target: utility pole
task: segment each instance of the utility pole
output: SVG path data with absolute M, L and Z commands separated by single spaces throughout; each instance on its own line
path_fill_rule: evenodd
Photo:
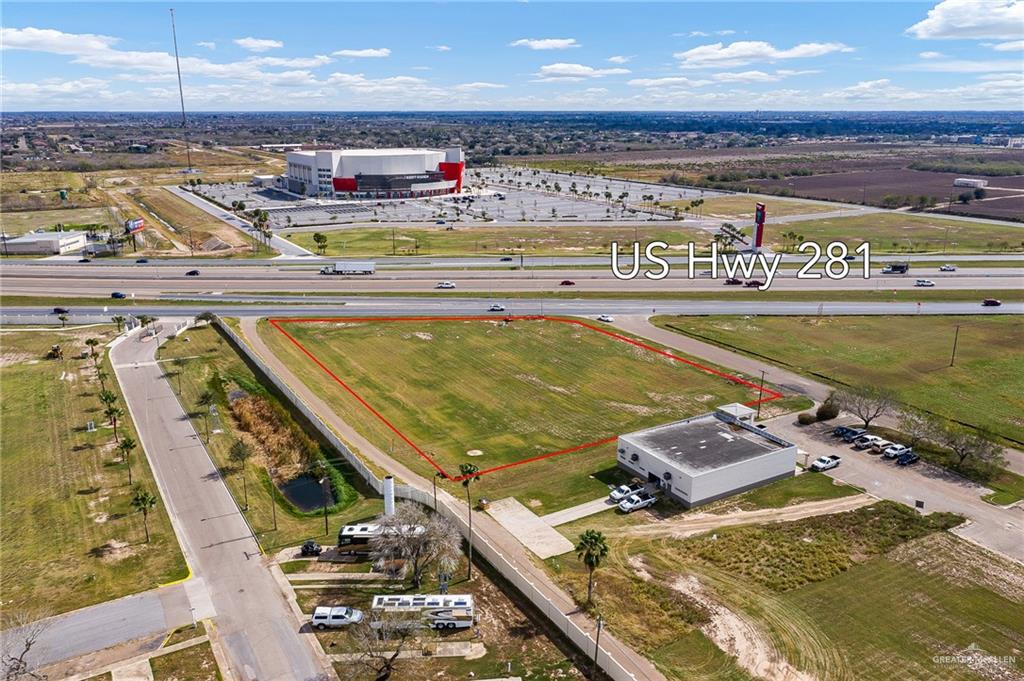
M 759 398 L 757 406 L 756 420 L 760 420 L 761 401 L 763 400 L 763 388 L 765 377 L 766 370 L 761 370 L 761 379 L 759 389 Z
M 597 625 L 594 655 L 593 659 L 594 671 L 594 677 L 597 679 L 600 673 L 600 668 L 598 664 L 598 658 L 600 651 L 600 638 L 603 627 L 603 618 L 599 615 L 597 619 Z
M 188 172 L 192 173 L 192 167 L 189 141 L 187 131 L 187 125 L 180 68 L 180 63 L 176 35 L 175 16 L 174 9 L 171 7 L 170 12 L 172 27 L 172 35 L 175 53 L 175 57 L 182 116 L 182 133 L 186 149 Z
M 958 342 L 958 337 L 959 333 L 960 325 L 956 325 L 953 347 L 952 350 L 951 358 L 949 366 L 953 367 L 954 365 Z

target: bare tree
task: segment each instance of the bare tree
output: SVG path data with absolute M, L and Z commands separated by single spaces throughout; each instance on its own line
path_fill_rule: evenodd
M 844 391 L 837 394 L 837 398 L 842 409 L 854 414 L 861 419 L 865 428 L 869 427 L 871 422 L 892 410 L 897 404 L 895 396 L 891 391 L 879 388 L 864 388 Z
M 375 681 L 385 681 L 391 678 L 402 653 L 416 642 L 418 624 L 394 614 L 386 613 L 376 618 L 371 622 L 363 621 L 352 630 L 351 649 L 356 655 L 352 665 L 348 669 L 350 678 L 362 678 L 360 671 L 370 670 L 373 674 Z M 401 660 L 405 678 L 418 678 L 415 674 L 410 675 L 406 666 L 419 664 L 414 657 Z
M 898 427 L 901 433 L 906 436 L 910 447 L 914 447 L 923 440 L 934 439 L 941 431 L 941 425 L 935 417 L 927 413 L 912 409 L 903 409 L 898 416 Z
M 958 458 L 958 467 L 962 467 L 968 458 L 978 463 L 996 466 L 1004 464 L 1003 452 L 1002 448 L 990 439 L 979 433 L 968 430 L 960 426 L 951 425 L 943 428 L 940 436 L 942 444 L 952 451 Z
M 4 681 L 20 681 L 28 679 L 47 679 L 45 675 L 33 671 L 30 667 L 29 655 L 47 626 L 44 614 L 16 611 L 5 614 L 6 623 L 12 627 L 3 632 L 0 654 L 0 672 Z
M 403 559 L 409 568 L 414 588 L 420 588 L 424 573 L 434 563 L 443 571 L 450 572 L 457 565 L 461 554 L 461 536 L 453 523 L 436 513 L 430 513 L 422 506 L 413 502 L 402 502 L 397 505 L 393 515 L 381 517 L 377 522 L 383 530 L 371 541 L 370 548 L 374 558 L 386 560 Z M 407 530 L 422 526 L 423 532 Z

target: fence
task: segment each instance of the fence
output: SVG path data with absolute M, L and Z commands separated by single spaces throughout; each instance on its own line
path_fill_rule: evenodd
M 594 637 L 584 631 L 536 585 L 525 576 L 494 546 L 481 534 L 475 533 L 472 538 L 474 552 L 481 556 L 525 597 L 570 641 L 589 658 L 593 657 L 595 649 Z M 214 323 L 229 339 L 238 351 L 289 401 L 346 460 L 375 491 L 382 494 L 383 482 L 334 432 L 286 383 L 277 376 L 227 324 L 216 318 Z M 602 647 L 597 657 L 601 669 L 614 681 L 637 681 L 637 677 L 616 660 L 606 648 Z M 396 497 L 407 499 L 431 507 L 435 504 L 432 493 L 410 485 L 400 484 L 395 486 Z M 468 522 L 460 507 L 454 508 L 445 500 L 439 498 L 438 512 L 456 524 L 463 536 L 468 536 Z M 661 675 L 657 677 L 643 677 L 662 679 Z

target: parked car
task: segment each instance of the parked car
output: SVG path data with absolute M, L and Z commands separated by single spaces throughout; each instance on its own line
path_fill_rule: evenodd
M 745 281 L 743 285 L 748 288 L 755 287 L 759 287 L 764 285 L 764 281 L 753 279 L 755 280 L 749 280 Z
M 114 299 L 124 299 L 127 297 L 125 293 L 117 291 L 111 293 L 111 298 Z
M 186 271 L 185 276 L 199 276 L 201 272 L 197 269 Z
M 137 264 L 145 264 L 149 262 L 147 258 L 139 258 L 135 261 L 136 263 Z
M 900 455 L 896 460 L 896 464 L 902 466 L 910 465 L 917 462 L 920 458 L 919 455 L 912 451 L 908 451 Z
M 860 450 L 867 449 L 873 446 L 874 443 L 883 439 L 881 437 L 873 435 L 863 435 L 853 442 L 854 448 Z
M 946 264 L 939 267 L 939 272 L 953 272 L 957 270 L 957 266 L 954 264 Z
M 728 278 L 724 280 L 724 285 L 742 285 L 743 281 L 737 278 Z
M 892 442 L 884 439 L 880 439 L 870 444 L 870 452 L 874 454 L 881 454 L 887 449 L 895 445 L 896 444 Z
M 860 430 L 849 426 L 836 426 L 832 431 L 832 436 L 843 438 L 847 435 L 855 431 Z M 863 434 L 863 430 L 858 435 Z
M 443 281 L 438 283 L 435 287 L 437 289 L 452 289 L 456 288 L 455 283 L 450 281 Z
M 504 305 L 498 304 L 496 303 L 489 306 L 488 311 L 491 312 L 504 312 L 506 309 Z
M 562 280 L 559 285 L 562 286 L 574 286 L 575 282 L 571 280 Z
M 849 428 L 847 433 L 841 436 L 845 443 L 851 443 L 855 441 L 861 437 L 866 434 L 866 430 L 862 428 Z
M 311 625 L 319 630 L 323 630 L 329 627 L 336 628 L 358 623 L 363 620 L 363 614 L 360 610 L 344 606 L 337 607 L 323 606 L 317 606 L 311 619 Z
M 629 496 L 619 502 L 618 507 L 621 511 L 628 513 L 648 507 L 652 505 L 657 501 L 657 497 L 650 493 L 645 491 L 640 491 Z
M 895 459 L 904 454 L 912 451 L 912 449 L 906 446 L 899 444 L 895 444 L 885 449 L 882 453 L 886 459 Z
M 915 287 L 933 287 L 936 285 L 933 281 L 926 279 L 917 279 L 915 282 Z
M 613 323 L 614 319 L 611 315 L 603 314 L 597 317 L 598 321 L 606 323 Z
M 315 541 L 311 539 L 304 541 L 301 547 L 300 552 L 302 556 L 319 556 L 322 552 L 322 546 Z
M 619 502 L 632 495 L 643 490 L 645 486 L 644 483 L 638 481 L 625 485 L 627 484 L 620 485 L 610 492 L 609 497 L 613 502 Z
M 53 307 L 53 314 L 69 314 L 71 309 L 64 307 L 59 307 Z
M 822 456 L 817 459 L 809 466 L 812 471 L 820 472 L 837 467 L 841 461 L 841 457 L 838 455 L 829 455 L 825 456 Z
M 987 298 L 982 301 L 982 306 L 990 307 L 988 306 L 997 307 L 1002 305 L 1001 301 L 997 299 Z

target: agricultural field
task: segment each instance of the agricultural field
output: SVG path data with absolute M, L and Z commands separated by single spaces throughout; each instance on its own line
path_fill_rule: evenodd
M 226 339 L 213 326 L 201 325 L 166 343 L 160 350 L 160 358 L 167 368 L 166 374 L 199 433 L 209 433 L 207 448 L 224 476 L 226 484 L 266 550 L 300 543 L 311 536 L 330 543 L 334 537 L 325 537 L 319 487 L 311 476 L 321 455 L 329 464 L 335 503 L 329 510 L 329 527 L 335 532 L 340 525 L 377 516 L 383 504 L 341 458 L 324 444 L 311 438 L 311 433 L 285 405 L 263 385 Z M 196 405 L 201 394 L 207 390 L 214 395 L 218 414 L 206 419 Z M 252 456 L 243 463 L 232 457 L 232 447 L 240 440 L 249 446 Z M 309 500 L 314 507 L 302 507 Z
M 1024 356 L 1020 352 L 1023 333 L 1020 320 L 1014 316 L 820 317 L 658 317 L 653 320 L 657 325 L 729 348 L 753 354 L 803 373 L 841 385 L 886 387 L 894 390 L 903 402 L 1019 441 L 1024 440 Z M 955 366 L 949 367 L 954 335 L 960 326 Z
M 691 241 L 700 246 L 710 244 L 710 236 L 706 231 L 672 225 L 625 227 L 582 226 L 578 227 L 540 227 L 525 225 L 521 226 L 498 228 L 457 225 L 454 229 L 418 227 L 392 227 L 322 230 L 328 241 L 324 254 L 329 256 L 356 257 L 394 255 L 524 255 L 532 256 L 563 255 L 593 255 L 610 253 L 610 242 L 631 243 L 637 238 L 642 241 L 661 240 L 683 249 Z M 280 230 L 289 240 L 313 252 L 318 252 L 312 232 L 292 232 Z
M 834 241 L 842 241 L 852 249 L 865 241 L 870 242 L 873 253 L 988 253 L 1019 252 L 1024 250 L 1024 228 L 1001 224 L 955 220 L 934 215 L 884 212 L 845 217 L 815 219 L 774 226 L 770 224 L 766 227 L 765 235 L 772 248 L 781 251 L 787 246 L 781 234 L 791 231 L 798 233 L 805 239 L 824 244 Z
M 951 205 L 943 205 L 935 212 L 963 215 L 980 216 L 1004 220 L 1013 220 L 1020 221 L 1024 220 L 1024 188 L 1017 193 L 1000 193 L 1004 196 L 989 196 L 982 201 L 975 200 L 968 204 L 963 204 L 958 202 Z
M 11 212 L 0 209 L 0 231 L 12 236 L 19 235 L 38 229 L 53 230 L 59 223 L 68 231 L 91 225 L 101 225 L 103 229 L 119 226 L 119 222 L 111 209 L 104 207 L 92 207 L 86 208 Z
M 63 612 L 145 590 L 185 577 L 188 571 L 161 501 L 149 515 L 150 543 L 146 543 L 143 516 L 132 508 L 128 472 L 98 397 L 101 388 L 91 358 L 79 359 L 88 337 L 107 343 L 117 334 L 111 325 L 36 332 L 7 329 L 0 335 L 3 351 L 0 367 L 0 417 L 5 425 L 0 432 L 3 466 L 0 508 L 3 548 L 0 559 L 3 576 L 4 610 L 12 615 L 24 609 L 38 616 Z M 139 446 L 130 455 L 132 482 L 156 494 L 157 489 L 144 453 Z M 126 413 L 118 420 L 118 437 L 138 439 L 122 399 L 118 403 Z M 108 360 L 100 358 L 106 388 L 121 397 Z M 53 343 L 63 346 L 65 360 L 45 358 Z M 97 425 L 93 433 L 86 429 L 90 420 Z
M 975 674 L 965 666 L 945 666 L 932 660 L 936 655 L 954 655 L 974 642 L 993 656 L 1015 655 L 1024 641 L 1024 569 L 943 531 L 962 520 L 950 514 L 921 515 L 893 502 L 880 502 L 854 511 L 766 525 L 729 527 L 682 540 L 669 536 L 672 517 L 658 519 L 647 528 L 667 527 L 664 534 L 641 536 L 622 526 L 603 527 L 604 515 L 590 518 L 589 528 L 604 530 L 611 552 L 598 571 L 593 608 L 605 617 L 609 630 L 652 659 L 669 679 L 751 678 L 754 663 L 761 678 L 798 678 L 797 669 L 815 678 L 852 678 L 881 681 L 899 677 L 931 680 L 1000 678 Z M 586 593 L 586 571 L 573 553 L 546 560 L 548 571 L 581 599 Z M 1018 657 L 1004 673 L 1010 678 L 1022 668 Z M 898 617 L 878 617 L 885 613 L 900 613 Z
M 581 326 L 555 321 L 436 321 L 407 319 L 389 322 L 284 323 L 282 327 L 419 448 L 418 453 L 312 361 L 280 331 L 263 322 L 259 331 L 272 350 L 313 390 L 334 407 L 337 413 L 377 446 L 429 478 L 435 472 L 423 455 L 429 456 L 454 478 L 463 462 L 476 465 L 481 471 L 614 437 L 618 434 L 708 411 L 721 404 L 756 399 L 756 390 Z M 541 514 L 601 496 L 622 477 L 615 465 L 614 439 L 601 445 L 485 474 L 473 487 L 476 494 L 496 498 L 512 495 Z M 550 485 L 552 471 L 558 471 L 559 486 Z

